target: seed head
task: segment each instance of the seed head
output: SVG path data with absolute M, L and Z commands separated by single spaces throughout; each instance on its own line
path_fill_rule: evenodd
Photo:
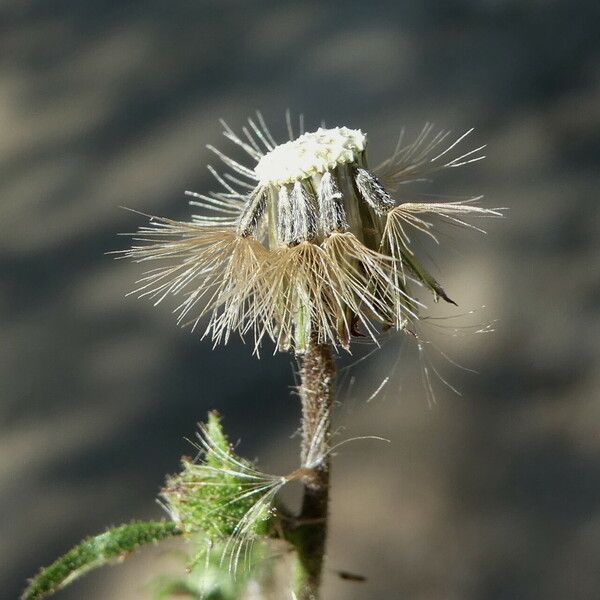
M 149 226 L 140 228 L 135 245 L 123 254 L 139 262 L 158 261 L 159 266 L 146 273 L 135 292 L 160 302 L 169 295 L 182 298 L 175 310 L 181 322 L 196 325 L 208 315 L 207 332 L 215 342 L 226 342 L 234 330 L 243 336 L 251 332 L 257 349 L 264 337 L 272 339 L 279 350 L 304 351 L 311 340 L 348 349 L 353 336 L 367 336 L 376 342 L 381 329 L 403 329 L 418 318 L 424 306 L 412 290 L 416 285 L 429 289 L 435 297 L 452 302 L 436 279 L 422 265 L 411 248 L 409 230 L 416 229 L 438 241 L 425 215 L 436 215 L 452 223 L 478 229 L 465 221 L 464 216 L 501 216 L 497 209 L 488 209 L 475 205 L 479 197 L 457 202 L 400 202 L 393 197 L 401 186 L 442 169 L 451 168 L 480 160 L 483 146 L 456 156 L 453 151 L 471 131 L 447 142 L 451 132 L 435 132 L 428 124 L 414 141 L 405 145 L 401 139 L 392 157 L 374 170 L 366 162 L 367 136 L 361 131 L 344 127 L 322 128 L 295 136 L 288 113 L 286 117 L 290 140 L 277 145 L 259 112 L 256 121 L 250 118 L 240 137 L 223 121 L 224 135 L 248 154 L 255 164 L 249 168 L 209 145 L 226 167 L 222 174 L 209 167 L 222 190 L 205 195 L 187 192 L 202 212 L 187 223 L 152 217 Z

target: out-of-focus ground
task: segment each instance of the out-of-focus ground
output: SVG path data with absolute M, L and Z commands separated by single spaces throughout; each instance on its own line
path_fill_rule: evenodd
M 209 190 L 207 142 L 224 147 L 217 119 L 224 116 L 235 129 L 257 107 L 282 130 L 284 108 L 305 112 L 308 123 L 346 124 L 368 131 L 373 161 L 390 153 L 402 124 L 415 133 L 426 120 L 457 131 L 476 126 L 476 141 L 488 142 L 487 160 L 441 178 L 430 190 L 434 193 L 485 193 L 488 206 L 510 207 L 507 220 L 487 222 L 488 236 L 460 231 L 439 250 L 431 248 L 444 283 L 462 308 L 443 307 L 444 315 L 477 311 L 457 321 L 461 325 L 494 323 L 495 333 L 433 337 L 447 355 L 480 374 L 459 370 L 428 345 L 428 358 L 463 396 L 436 382 L 436 404 L 429 407 L 414 343 L 393 341 L 358 365 L 344 370 L 338 415 L 346 437 L 376 434 L 392 442 L 358 441 L 340 448 L 335 464 L 326 598 L 338 600 L 400 598 L 415 600 L 590 600 L 600 597 L 600 388 L 598 152 L 600 145 L 600 59 L 596 1 L 477 0 L 405 2 L 172 1 L 166 2 L 27 0 L 0 4 L 0 372 L 0 596 L 15 599 L 28 577 L 86 535 L 131 519 L 162 515 L 154 500 L 165 473 L 175 471 L 196 423 L 214 406 L 226 415 L 226 425 L 245 453 L 280 473 L 295 468 L 297 404 L 287 393 L 293 381 L 290 357 L 252 358 L 250 348 L 237 343 L 217 350 L 175 326 L 167 304 L 158 309 L 125 296 L 141 267 L 113 260 L 103 253 L 128 244 L 115 233 L 134 230 L 144 220 L 118 206 L 177 217 L 189 214 L 183 190 Z M 143 585 L 172 557 L 160 547 L 117 568 L 100 570 L 64 591 L 60 598 L 133 599 L 145 597 Z M 364 584 L 343 581 L 335 570 L 353 571 L 369 578 Z M 386 376 L 391 378 L 371 402 L 365 402 Z

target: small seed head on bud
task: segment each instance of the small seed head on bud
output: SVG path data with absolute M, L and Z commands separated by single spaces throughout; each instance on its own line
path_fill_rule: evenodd
M 247 531 L 248 535 L 267 532 L 273 514 L 271 502 L 274 496 L 273 490 L 278 491 L 282 485 L 281 478 L 264 474 L 256 470 L 252 464 L 234 453 L 222 429 L 219 416 L 212 411 L 206 424 L 201 427 L 196 446 L 199 453 L 198 460 L 182 459 L 182 472 L 168 478 L 166 486 L 160 494 L 165 508 L 183 532 L 190 534 L 202 532 L 212 541 L 234 536 L 240 523 L 252 515 L 253 519 Z

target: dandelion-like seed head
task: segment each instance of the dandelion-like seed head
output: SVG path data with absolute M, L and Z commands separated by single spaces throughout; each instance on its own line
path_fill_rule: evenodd
M 208 146 L 226 166 L 222 174 L 208 167 L 222 189 L 208 194 L 189 193 L 202 212 L 187 223 L 153 217 L 149 226 L 140 229 L 136 244 L 124 254 L 136 260 L 159 265 L 142 278 L 136 292 L 160 302 L 169 295 L 182 298 L 175 309 L 181 322 L 197 326 L 205 315 L 209 319 L 205 332 L 216 342 L 227 342 L 232 332 L 253 335 L 257 349 L 264 338 L 271 338 L 279 349 L 303 352 L 311 341 L 349 348 L 352 337 L 359 335 L 376 341 L 382 329 L 402 329 L 419 318 L 424 305 L 414 291 L 420 286 L 451 302 L 441 285 L 422 265 L 411 247 L 410 230 L 418 230 L 437 241 L 429 216 L 435 215 L 453 224 L 476 228 L 463 219 L 467 216 L 500 216 L 500 212 L 476 205 L 477 198 L 445 203 L 402 202 L 388 192 L 441 170 L 481 160 L 483 146 L 462 153 L 456 150 L 471 131 L 456 138 L 427 125 L 412 143 L 400 141 L 392 157 L 373 170 L 367 164 L 367 137 L 361 130 L 344 127 L 324 128 L 305 133 L 301 125 L 297 136 L 287 113 L 289 140 L 278 145 L 259 112 L 238 135 L 223 121 L 225 137 L 245 151 L 254 164 L 246 167 L 212 146 Z

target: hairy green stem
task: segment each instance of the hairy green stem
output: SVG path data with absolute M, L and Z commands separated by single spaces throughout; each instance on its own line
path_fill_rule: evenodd
M 302 480 L 304 487 L 304 495 L 294 539 L 298 555 L 296 579 L 296 593 L 298 600 L 318 600 L 326 543 L 330 472 L 330 457 L 329 457 L 335 373 L 335 363 L 330 345 L 311 342 L 303 356 L 299 358 L 300 385 L 299 390 L 302 406 L 302 466 L 308 468 L 307 474 Z

